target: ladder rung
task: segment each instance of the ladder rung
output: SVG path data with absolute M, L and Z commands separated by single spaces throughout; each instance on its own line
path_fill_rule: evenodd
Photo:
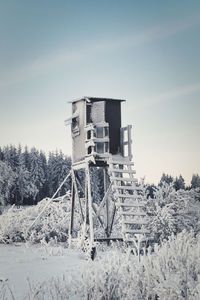
M 131 229 L 133 230 L 129 229 L 127 229 L 123 232 L 126 234 L 130 233 L 135 234 L 145 234 L 149 233 L 149 230 L 145 229 Z
M 144 207 L 145 206 L 145 202 L 143 201 L 139 201 L 141 202 L 136 203 L 138 202 L 128 203 L 122 203 L 120 202 L 116 203 L 116 206 L 127 207 Z
M 137 242 L 137 238 L 125 238 L 124 241 L 127 242 L 135 242 L 133 241 Z M 144 237 L 141 242 L 143 243 L 149 241 L 149 237 L 144 236 Z
M 121 215 L 126 215 L 141 216 L 146 216 L 146 213 L 144 212 L 135 212 L 129 211 L 131 212 L 127 211 L 123 211 L 122 213 L 121 211 Z
M 123 190 L 131 190 L 132 191 L 137 190 L 141 190 L 141 188 L 132 186 L 125 186 L 117 185 L 113 185 L 113 188 Z
M 111 181 L 118 181 L 129 182 L 132 183 L 130 182 L 138 183 L 138 180 L 135 178 L 131 178 L 117 177 L 111 177 L 113 176 L 110 177 Z
M 123 169 L 110 168 L 109 170 L 110 172 L 123 173 L 132 174 L 136 174 L 136 171 L 135 170 L 131 170 Z
M 144 199 L 142 198 L 144 197 L 140 196 L 136 195 L 138 196 L 132 195 L 128 194 L 130 195 L 122 194 L 117 194 L 117 197 L 120 198 L 130 198 L 135 200 L 138 199 Z

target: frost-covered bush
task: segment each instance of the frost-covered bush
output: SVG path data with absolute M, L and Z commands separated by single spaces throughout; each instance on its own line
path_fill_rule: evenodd
M 112 251 L 108 252 L 106 256 L 101 257 L 94 262 L 90 262 L 82 269 L 78 272 L 70 273 L 71 277 L 54 278 L 49 282 L 40 284 L 34 283 L 30 284 L 29 299 L 34 295 L 35 299 L 83 299 L 96 300 L 115 299 L 140 300 L 147 299 L 156 300 L 161 299 L 180 300 L 184 299 L 193 300 L 200 300 L 200 236 L 194 237 L 194 234 L 184 231 L 176 236 L 172 236 L 160 246 L 156 246 L 153 255 L 149 252 L 147 256 L 143 256 L 140 262 L 135 256 Z
M 7 282 L 1 280 L 1 277 L 0 280 L 0 299 L 3 300 L 11 299 L 15 300 L 14 296 L 12 291 L 7 283 Z
M 146 273 L 149 279 L 150 290 L 153 290 L 158 297 L 158 299 L 189 299 L 194 300 L 200 299 L 200 234 L 195 238 L 193 233 L 189 233 L 184 231 L 176 236 L 173 235 L 160 246 L 155 246 L 155 253 L 152 255 L 148 255 L 148 258 L 144 258 L 143 261 Z
M 80 270 L 80 271 L 77 277 L 77 272 L 72 273 L 70 277 L 54 278 L 49 283 L 37 284 L 32 283 L 30 287 L 29 298 L 33 295 L 37 294 L 36 299 L 78 299 L 98 300 L 111 299 L 109 300 L 126 299 L 141 300 L 147 298 L 147 279 L 144 273 L 144 269 L 142 265 L 138 263 L 134 264 L 135 259 L 133 257 L 129 258 L 116 252 L 117 253 L 109 252 L 111 254 L 94 262 L 88 262 L 87 266 Z
M 197 234 L 200 230 L 200 203 L 198 200 L 198 191 L 193 189 L 191 190 L 180 190 L 176 191 L 172 184 L 163 183 L 163 185 L 155 190 L 154 195 L 154 199 L 148 198 L 147 205 L 147 212 L 149 216 L 149 229 L 152 236 L 156 242 L 160 242 L 163 240 L 168 238 L 172 233 L 176 234 L 180 232 L 185 229 L 189 231 L 192 230 Z
M 30 226 L 42 210 L 47 203 L 48 199 L 44 199 L 35 206 L 30 207 L 26 208 L 22 207 L 23 208 L 18 209 L 14 206 L 9 209 L 3 213 L 0 217 L 0 242 L 3 243 L 22 242 L 27 241 L 33 243 L 44 242 L 48 242 L 53 239 L 59 242 L 67 241 L 68 232 L 68 228 L 70 213 L 70 205 L 69 201 L 65 202 L 51 202 L 47 207 L 44 212 L 34 225 L 29 229 Z M 79 215 L 75 210 L 75 229 L 78 229 L 79 225 Z

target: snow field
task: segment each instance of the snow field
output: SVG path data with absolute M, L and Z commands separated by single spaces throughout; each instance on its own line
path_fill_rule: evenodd
M 2 281 L 2 287 L 4 282 L 12 291 L 15 300 L 27 299 L 29 293 L 31 293 L 29 283 L 35 285 L 35 289 L 39 287 L 42 288 L 44 282 L 51 281 L 52 277 L 56 278 L 60 276 L 71 276 L 72 272 L 78 273 L 81 267 L 87 262 L 84 258 L 84 254 L 81 253 L 74 250 L 67 249 L 62 246 L 58 247 L 50 247 L 52 246 L 43 247 L 40 245 L 35 245 L 27 246 L 26 244 L 6 245 L 0 244 L 0 277 Z M 12 299 L 12 297 L 7 289 L 7 295 L 8 299 Z M 33 296 L 34 292 L 30 294 Z
M 49 300 L 74 299 L 78 300 L 83 299 L 111 299 L 144 300 L 142 299 L 200 300 L 200 236 L 195 237 L 194 234 L 184 231 L 175 236 L 171 236 L 168 241 L 163 242 L 161 246 L 155 246 L 153 253 L 149 252 L 146 256 L 141 256 L 141 261 L 129 252 L 125 253 L 120 249 L 112 249 L 105 252 L 99 252 L 96 261 L 87 261 L 83 253 L 60 247 L 62 246 L 54 247 L 47 246 L 42 248 L 38 246 L 33 245 L 28 248 L 24 245 L 17 247 L 13 245 L 1 245 L 0 249 L 1 255 L 1 277 L 8 280 L 3 283 L 1 291 L 3 300 L 8 299 L 22 300 L 26 299 Z M 7 287 L 9 286 L 14 296 L 12 297 Z M 2 295 L 4 290 L 7 295 Z M 27 282 L 27 276 L 29 279 L 29 285 Z
M 0 218 L 0 299 L 5 300 L 13 299 L 17 300 L 30 299 L 45 300 L 78 299 L 114 299 L 141 300 L 145 299 L 200 300 L 200 213 L 199 190 L 183 190 L 175 191 L 172 185 L 164 184 L 156 189 L 153 199 L 145 197 L 147 213 L 150 217 L 148 226 L 156 243 L 153 252 L 149 251 L 148 256 L 142 256 L 140 263 L 136 256 L 130 255 L 130 251 L 126 253 L 119 243 L 113 250 L 102 246 L 97 247 L 97 257 L 95 261 L 88 261 L 84 253 L 73 250 L 67 249 L 68 228 L 70 209 L 70 202 L 51 202 L 39 220 L 27 231 L 29 227 L 41 211 L 48 200 L 44 199 L 35 206 L 31 207 L 18 209 L 14 207 L 4 211 Z M 75 210 L 75 227 L 78 231 L 80 227 L 78 210 Z M 119 230 L 118 224 L 114 224 L 114 230 L 117 234 Z

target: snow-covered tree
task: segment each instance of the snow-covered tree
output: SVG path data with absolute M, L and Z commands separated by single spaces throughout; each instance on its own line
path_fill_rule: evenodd
M 0 146 L 0 161 L 3 161 L 4 159 L 4 154 L 2 148 Z
M 12 194 L 16 177 L 16 175 L 12 170 L 11 168 L 6 162 L 0 161 L 0 205 L 4 205 L 11 204 L 13 194 L 12 196 Z
M 183 177 L 182 176 L 181 174 L 178 179 L 178 177 L 175 178 L 174 183 L 174 187 L 176 191 L 181 189 L 185 189 L 185 182 Z
M 200 188 L 200 176 L 197 174 L 193 174 L 191 182 L 191 188 Z
M 30 160 L 29 165 L 30 163 L 30 174 L 32 183 L 36 186 L 38 191 L 37 196 L 37 201 L 39 200 L 38 195 L 39 192 L 42 188 L 46 180 L 45 175 L 45 171 L 43 167 L 43 162 L 40 154 L 38 150 L 34 147 L 33 147 L 30 152 Z
M 165 183 L 169 184 L 173 182 L 174 178 L 173 180 L 173 177 L 167 174 L 163 173 L 160 180 L 159 185 L 160 186 L 161 186 Z
M 33 182 L 31 176 L 31 174 L 25 167 L 23 156 L 24 155 L 20 155 L 19 157 L 19 161 L 17 170 L 16 170 L 15 189 L 15 203 L 18 205 L 22 205 L 24 200 L 24 198 L 30 198 L 28 197 L 35 199 L 38 192 L 38 190 L 36 186 Z
M 163 185 L 157 188 L 154 193 L 154 199 L 148 198 L 147 206 L 147 210 L 149 217 L 149 229 L 151 233 L 154 237 L 156 242 L 160 242 L 163 240 L 168 238 L 172 233 L 176 234 L 184 230 L 192 230 L 197 234 L 200 230 L 200 204 L 197 198 L 198 193 L 194 190 L 180 190 L 176 191 L 173 186 L 173 183 L 169 184 L 163 182 Z
M 30 171 L 30 153 L 27 146 L 25 146 L 23 153 L 22 153 L 25 166 L 28 171 Z
M 3 161 L 4 161 L 11 167 L 14 172 L 17 170 L 19 157 L 18 156 L 18 152 L 16 148 L 17 147 L 15 147 L 11 145 L 9 146 L 7 146 L 3 148 Z
M 71 167 L 71 161 L 68 157 L 64 157 L 63 153 L 60 151 L 61 152 L 56 151 L 55 153 L 49 153 L 48 168 L 48 175 L 47 173 L 49 189 L 49 194 L 50 198 L 53 195 L 60 185 L 70 171 Z M 61 190 L 59 191 L 58 196 L 63 194 L 67 192 L 67 191 L 71 189 L 70 178 L 63 186 Z

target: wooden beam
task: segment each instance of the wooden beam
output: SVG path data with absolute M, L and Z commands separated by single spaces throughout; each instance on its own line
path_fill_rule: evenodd
M 26 232 L 27 234 L 28 232 L 37 221 L 39 219 L 46 209 L 50 204 L 53 200 L 64 184 L 70 176 L 71 174 L 71 170 L 66 177 L 60 185 L 56 191 L 53 195 L 48 201 L 45 205 L 42 210 L 32 223 L 28 228 Z
M 80 179 L 77 173 L 76 176 L 77 182 L 81 188 L 84 194 L 84 190 L 82 185 L 80 181 Z M 96 217 L 97 217 L 102 227 L 104 228 L 104 224 L 101 218 L 99 217 L 101 216 L 95 216 Z M 97 211 L 94 205 L 92 205 L 93 210 L 95 214 L 96 215 L 97 213 Z
M 72 170 L 72 175 L 74 183 L 74 185 L 76 196 L 78 199 L 80 209 L 82 220 L 83 221 L 84 220 L 84 216 L 82 207 L 80 199 L 78 192 L 78 190 L 76 180 L 76 175 L 74 170 Z
M 127 126 L 128 130 L 128 156 L 131 161 L 132 159 L 132 153 L 131 146 L 132 142 L 131 137 L 131 133 L 132 125 L 129 125 Z
M 114 238 L 95 238 L 94 241 L 100 241 L 98 242 L 105 241 L 105 242 L 112 241 L 123 241 L 123 238 L 121 237 L 118 238 L 118 237 Z
M 96 220 L 96 216 L 97 217 L 103 229 L 105 229 L 105 227 L 103 221 L 100 216 L 97 216 L 97 212 L 96 208 L 92 203 L 92 207 L 95 214 L 94 221 Z
M 73 178 L 72 180 L 71 197 L 71 203 L 70 216 L 69 231 L 69 235 L 70 239 L 71 239 L 73 231 L 74 217 L 74 212 L 75 196 L 74 182 Z
M 112 182 L 111 182 L 108 189 L 101 202 L 98 208 L 97 213 L 95 217 L 98 217 L 102 208 L 103 208 L 103 204 L 104 205 L 107 198 L 111 190 L 112 184 Z
M 107 237 L 109 237 L 109 205 L 108 196 L 105 201 L 106 211 L 106 225 L 105 232 Z M 104 195 L 106 194 L 107 190 L 107 172 L 106 168 L 103 168 L 104 180 Z
M 92 206 L 92 202 L 91 187 L 90 174 L 89 163 L 87 163 L 86 170 L 87 179 L 88 191 L 88 204 L 89 218 L 90 234 L 90 239 L 92 245 L 94 242 L 94 234 L 93 221 Z
M 109 229 L 109 237 L 111 235 L 113 226 L 114 220 L 116 210 L 116 206 L 114 203 L 114 205 L 111 217 L 111 223 Z

